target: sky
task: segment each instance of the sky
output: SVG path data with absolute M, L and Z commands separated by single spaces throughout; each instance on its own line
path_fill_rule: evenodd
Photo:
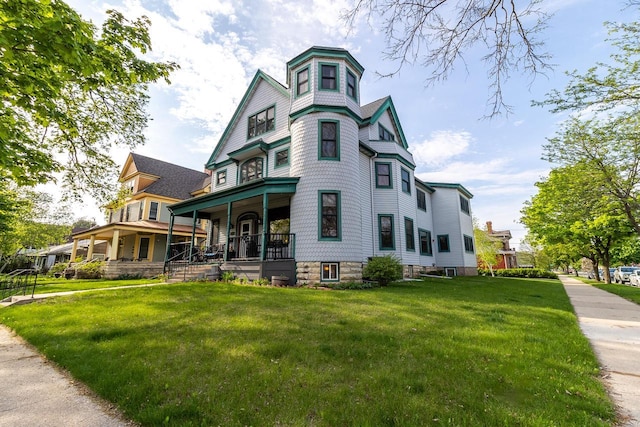
M 490 220 L 496 230 L 512 230 L 511 247 L 518 247 L 527 230 L 519 223 L 521 207 L 536 193 L 535 183 L 545 177 L 554 165 L 541 159 L 546 139 L 554 136 L 566 114 L 553 114 L 545 108 L 531 106 L 532 100 L 541 101 L 552 89 L 563 90 L 568 82 L 565 72 L 575 70 L 584 72 L 598 61 L 607 61 L 611 52 L 604 21 L 621 22 L 636 19 L 636 10 L 623 10 L 623 0 L 543 0 L 541 7 L 553 15 L 539 39 L 545 43 L 544 51 L 552 55 L 553 70 L 532 80 L 530 76 L 513 73 L 503 89 L 504 100 L 514 108 L 511 114 L 485 120 L 490 84 L 480 48 L 469 51 L 465 63 L 458 63 L 447 80 L 426 86 L 427 71 L 419 65 L 406 66 L 393 78 L 378 77 L 399 65 L 384 59 L 385 39 L 379 29 L 363 21 L 350 33 L 339 15 L 352 4 L 352 0 L 139 0 L 67 0 L 86 19 L 100 25 L 107 9 L 116 9 L 131 19 L 144 15 L 151 19 L 152 61 L 176 61 L 182 67 L 171 76 L 172 84 L 158 83 L 150 87 L 149 113 L 152 119 L 146 131 L 146 144 L 135 149 L 137 153 L 201 171 L 258 69 L 286 84 L 286 62 L 313 45 L 346 48 L 366 70 L 360 85 L 361 101 L 363 105 L 388 95 L 392 98 L 416 165 L 415 175 L 423 181 L 460 183 L 474 195 L 471 204 L 472 213 L 482 227 Z M 103 215 L 96 203 L 88 196 L 84 204 L 76 207 L 77 217 L 95 218 L 99 224 L 104 223 Z M 119 166 L 125 162 L 129 149 L 121 149 L 110 153 Z

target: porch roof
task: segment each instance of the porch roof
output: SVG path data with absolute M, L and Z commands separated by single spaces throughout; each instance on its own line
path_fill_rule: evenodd
M 224 190 L 206 194 L 170 205 L 168 208 L 175 216 L 192 216 L 194 211 L 202 210 L 263 195 L 268 194 L 291 194 L 295 193 L 299 177 L 267 177 L 258 179 Z
M 130 234 L 140 233 L 157 234 L 168 234 L 169 223 L 149 221 L 135 221 L 133 222 L 122 222 L 112 223 L 82 231 L 73 235 L 73 239 L 89 239 L 92 235 L 99 239 L 111 239 L 115 230 L 119 230 L 121 237 Z M 173 235 L 179 235 L 190 236 L 192 232 L 192 225 L 174 224 L 172 232 Z M 206 231 L 196 226 L 196 235 L 201 237 L 206 235 Z

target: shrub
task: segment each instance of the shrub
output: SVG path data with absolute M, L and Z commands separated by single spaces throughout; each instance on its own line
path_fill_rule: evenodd
M 49 269 L 47 274 L 50 276 L 55 276 L 56 274 L 60 275 L 69 267 L 69 263 L 65 262 L 61 263 L 57 263 L 55 264 Z
M 365 282 L 344 282 L 327 284 L 326 286 L 332 289 L 337 290 L 356 290 L 371 289 L 380 286 L 379 283 L 369 281 Z
M 542 278 L 557 279 L 557 274 L 553 272 L 541 269 L 531 268 L 514 268 L 512 269 L 502 269 L 494 270 L 494 275 L 497 277 L 506 277 L 529 278 Z M 481 275 L 491 275 L 490 271 L 487 269 L 478 269 L 478 273 Z
M 76 274 L 76 278 L 81 279 L 97 279 L 102 277 L 104 262 L 100 261 L 95 263 L 95 261 L 84 264 L 80 264 L 75 266 Z
M 229 271 L 223 271 L 220 277 L 220 280 L 224 282 L 230 282 L 234 280 L 234 276 L 233 272 Z
M 391 282 L 402 278 L 403 270 L 402 266 L 399 260 L 392 255 L 387 255 L 382 257 L 374 257 L 370 259 L 363 269 L 363 275 L 366 279 L 378 282 L 380 286 L 385 286 Z

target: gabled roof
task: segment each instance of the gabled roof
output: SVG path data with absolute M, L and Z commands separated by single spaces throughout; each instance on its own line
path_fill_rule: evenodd
M 183 200 L 191 197 L 191 193 L 204 187 L 202 187 L 208 180 L 209 176 L 205 173 L 170 163 L 144 156 L 134 153 L 130 153 L 129 157 L 125 163 L 125 169 L 133 162 L 138 173 L 158 177 L 156 181 L 135 194 L 145 193 Z
M 409 148 L 395 108 L 392 100 L 390 96 L 385 97 L 372 102 L 361 107 L 361 113 L 363 120 L 363 125 L 369 125 L 375 123 L 381 116 L 384 112 L 389 111 L 395 126 L 398 132 L 399 143 L 406 149 Z
M 272 86 L 287 97 L 289 97 L 288 89 L 272 77 L 260 70 L 259 69 L 256 73 L 227 126 L 213 152 L 205 166 L 211 169 L 215 164 L 215 160 L 220 151 L 223 147 L 228 137 L 236 126 L 239 118 L 250 100 L 260 81 L 264 81 Z

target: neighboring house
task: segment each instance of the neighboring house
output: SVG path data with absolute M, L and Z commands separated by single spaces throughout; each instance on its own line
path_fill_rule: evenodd
M 167 206 L 208 191 L 211 178 L 208 174 L 130 152 L 118 179 L 129 192 L 122 206 L 107 206 L 108 224 L 72 234 L 74 244 L 71 259 L 76 259 L 79 241 L 89 239 L 86 256 L 90 260 L 94 254 L 94 242 L 101 240 L 107 241 L 106 259 L 108 263 L 107 268 L 107 277 L 122 274 L 138 274 L 143 272 L 147 275 L 162 273 L 167 249 L 167 238 L 169 231 L 170 214 Z M 193 241 L 199 246 L 207 237 L 205 225 L 191 219 L 179 218 L 173 223 L 171 244 L 179 244 Z
M 49 270 L 55 263 L 69 262 L 74 248 L 74 242 L 51 246 L 45 249 L 42 249 L 30 255 L 34 258 L 34 267 L 39 270 Z M 93 253 L 92 258 L 104 259 L 105 257 L 107 242 L 100 240 L 93 241 Z M 87 239 L 81 240 L 75 243 L 76 251 L 75 256 L 86 258 L 89 246 L 91 242 Z
M 499 256 L 497 262 L 496 269 L 503 269 L 516 268 L 518 267 L 516 253 L 515 249 L 510 248 L 510 240 L 512 237 L 510 230 L 493 230 L 492 222 L 487 220 L 486 224 L 487 234 L 492 238 L 501 242 L 502 246 L 498 252 Z
M 312 283 L 361 280 L 363 266 L 370 257 L 392 254 L 402 262 L 406 277 L 438 269 L 453 275 L 477 275 L 470 202 L 473 195 L 461 185 L 422 182 L 414 176 L 415 163 L 390 96 L 361 106 L 359 85 L 364 69 L 348 51 L 339 48 L 313 47 L 288 61 L 286 87 L 261 71 L 257 72 L 206 164 L 211 173 L 211 192 L 170 205 L 174 235 L 179 220 L 211 219 L 210 242 L 224 249 L 225 267 L 247 261 L 261 262 L 260 276 L 280 270 L 296 275 L 292 279 L 300 283 Z

